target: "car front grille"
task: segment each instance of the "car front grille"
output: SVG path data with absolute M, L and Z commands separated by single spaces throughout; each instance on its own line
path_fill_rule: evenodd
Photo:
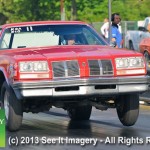
M 88 60 L 88 63 L 90 71 L 90 76 L 109 76 L 113 75 L 113 69 L 111 60 Z
M 53 76 L 55 78 L 60 78 L 75 77 L 79 77 L 80 75 L 79 67 L 78 62 L 79 61 L 73 60 L 69 61 L 66 61 L 52 62 Z
M 80 70 L 79 65 L 77 60 L 72 60 L 70 61 L 64 61 L 52 62 L 52 66 L 53 78 L 61 78 L 76 77 L 80 77 Z M 90 72 L 90 76 L 112 76 L 114 74 L 113 69 L 112 63 L 111 60 L 88 60 L 88 65 Z

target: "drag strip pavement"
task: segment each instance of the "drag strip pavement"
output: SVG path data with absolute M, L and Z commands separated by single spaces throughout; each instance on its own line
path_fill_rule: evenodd
M 142 148 L 144 150 L 149 150 L 150 144 L 150 106 L 141 106 L 140 111 L 139 117 L 137 122 L 134 126 L 130 127 L 124 127 L 120 122 L 117 116 L 115 109 L 110 109 L 106 111 L 101 111 L 94 108 L 93 109 L 90 121 L 70 121 L 70 120 L 66 112 L 62 109 L 52 108 L 49 112 L 39 113 L 40 114 L 24 113 L 23 124 L 19 132 L 7 132 L 7 145 L 6 150 L 14 149 L 17 150 L 30 150 L 34 149 L 39 150 L 43 149 L 68 150 L 82 149 L 83 148 L 89 150 L 94 149 L 95 150 L 105 149 L 109 150 L 110 149 L 114 150 L 119 149 L 124 150 L 128 148 L 135 150 Z M 18 142 L 16 145 L 10 142 L 13 137 L 17 138 Z

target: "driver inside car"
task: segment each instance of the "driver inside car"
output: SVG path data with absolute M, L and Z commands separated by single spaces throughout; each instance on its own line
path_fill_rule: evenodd
M 64 36 L 62 41 L 61 44 L 64 45 L 75 45 L 76 41 L 75 43 L 76 36 L 72 34 L 73 35 L 66 35 Z
M 75 40 L 75 35 L 68 35 L 67 40 L 67 45 L 74 45 L 76 43 Z

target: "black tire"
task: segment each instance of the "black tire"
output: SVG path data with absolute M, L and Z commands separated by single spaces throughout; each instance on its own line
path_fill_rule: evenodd
M 129 48 L 130 50 L 134 50 L 134 47 L 132 41 L 130 41 L 129 44 Z
M 22 123 L 23 113 L 22 109 L 22 105 L 21 100 L 18 100 L 12 88 L 5 82 L 4 82 L 2 86 L 1 92 L 1 96 L 2 108 L 5 109 L 6 125 L 7 129 L 10 131 L 15 131 L 19 130 L 20 127 Z
M 119 96 L 119 97 L 116 101 L 116 108 L 118 116 L 119 119 L 124 126 L 131 126 L 135 124 L 137 120 L 139 113 L 139 95 L 137 94 L 129 94 L 127 95 L 123 95 Z
M 145 50 L 144 55 L 145 59 L 148 66 L 150 60 L 150 56 L 148 52 L 146 51 Z
M 85 106 L 80 106 L 69 108 L 67 111 L 69 116 L 71 120 L 89 120 L 90 116 L 91 116 L 92 106 L 88 105 L 83 105 Z

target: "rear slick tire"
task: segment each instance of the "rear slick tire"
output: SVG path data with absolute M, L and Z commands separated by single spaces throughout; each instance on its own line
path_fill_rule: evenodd
M 84 105 L 86 106 L 80 106 L 69 108 L 67 111 L 69 116 L 71 120 L 89 120 L 90 116 L 91 116 L 92 106 L 88 105 Z

